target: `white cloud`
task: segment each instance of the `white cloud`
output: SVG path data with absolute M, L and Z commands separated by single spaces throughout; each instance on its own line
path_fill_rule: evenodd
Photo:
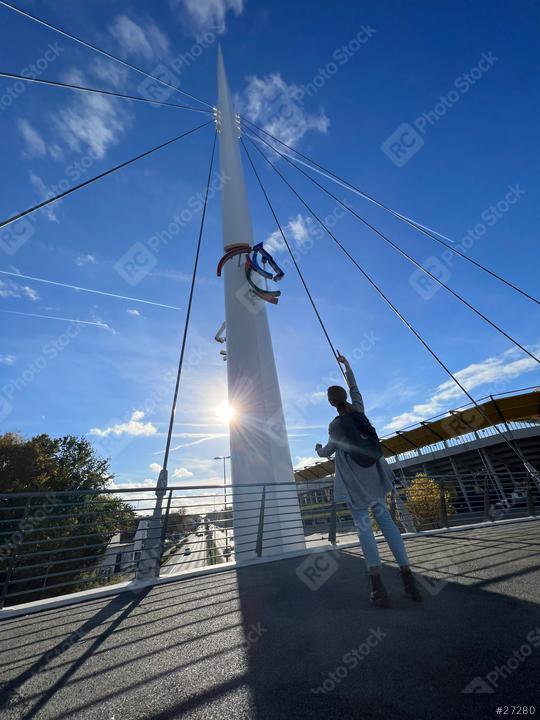
M 396 379 L 386 383 L 383 391 L 380 391 L 370 397 L 366 405 L 367 412 L 371 416 L 374 410 L 384 410 L 390 406 L 395 405 L 399 402 L 404 403 L 410 401 L 417 394 L 417 389 L 413 384 L 408 382 L 403 379 Z
M 75 262 L 77 266 L 81 267 L 87 264 L 97 264 L 95 256 L 91 254 L 84 254 L 76 257 Z
M 126 104 L 108 97 L 89 93 L 78 93 L 58 111 L 51 115 L 49 123 L 53 135 L 45 139 L 25 118 L 17 118 L 16 124 L 25 142 L 25 158 L 43 158 L 48 155 L 58 161 L 64 159 L 64 150 L 56 140 L 66 143 L 70 150 L 78 152 L 90 152 L 94 159 L 102 159 L 110 145 L 116 144 L 130 121 Z M 97 58 L 87 66 L 88 72 L 98 78 L 101 84 L 107 83 L 117 89 L 125 85 L 127 76 L 126 69 L 113 62 L 108 62 L 101 58 Z M 151 39 L 151 54 L 166 52 L 168 48 L 168 40 L 154 24 L 150 23 L 146 33 Z M 61 78 L 64 82 L 81 85 L 88 85 L 83 72 L 72 66 Z M 52 219 L 53 211 L 48 209 Z
M 241 14 L 243 10 L 244 0 L 169 0 L 169 4 L 172 10 L 177 13 L 186 28 L 196 36 L 205 32 L 210 31 L 220 35 L 226 31 L 226 18 L 227 12 L 231 11 L 237 16 Z
M 471 392 L 479 386 L 494 383 L 503 384 L 506 390 L 510 390 L 509 381 L 538 368 L 538 363 L 530 357 L 526 356 L 517 348 L 511 348 L 498 356 L 489 358 L 481 362 L 471 364 L 453 374 L 467 391 Z M 462 401 L 467 399 L 457 385 L 451 379 L 439 385 L 432 396 L 423 403 L 415 404 L 411 410 L 394 417 L 384 428 L 390 431 L 399 430 L 405 427 L 437 415 L 447 408 L 449 402 Z M 538 354 L 540 346 L 528 349 L 534 354 Z
M 116 62 L 110 61 L 100 57 L 97 57 L 89 67 L 92 74 L 102 82 L 107 83 L 116 89 L 120 89 L 125 87 L 127 83 L 128 69 Z
M 192 472 L 187 469 L 183 467 L 174 470 L 173 475 L 172 477 L 176 479 L 181 478 L 193 477 L 193 472 Z
M 289 84 L 282 78 L 280 73 L 274 73 L 266 77 L 248 76 L 247 85 L 242 95 L 236 98 L 237 110 L 251 121 L 289 145 L 295 146 L 309 130 L 327 133 L 330 121 L 323 110 L 313 114 L 307 113 L 301 100 L 302 89 L 293 83 Z
M 156 484 L 156 479 L 147 478 L 143 480 L 135 482 L 126 482 L 120 481 L 118 482 L 114 480 L 110 481 L 108 485 L 109 489 L 126 489 L 124 490 L 143 488 L 148 488 L 154 491 Z M 136 495 L 128 493 L 120 497 L 128 501 Z
M 306 241 L 309 235 L 309 231 L 308 226 L 311 222 L 311 218 L 306 218 L 299 213 L 296 218 L 291 219 L 289 222 L 289 227 L 293 236 L 293 237 L 298 244 L 301 245 Z
M 146 23 L 145 32 L 154 52 L 157 57 L 162 57 L 168 54 L 170 48 L 169 41 L 167 37 L 154 22 Z
M 53 159 L 58 161 L 63 159 L 64 155 L 64 153 L 62 149 L 58 144 L 54 143 L 49 145 L 49 152 L 51 156 Z
M 62 149 L 54 142 L 47 144 L 41 134 L 25 119 L 21 118 L 17 118 L 16 123 L 19 130 L 25 142 L 26 148 L 22 156 L 28 160 L 34 158 L 44 158 L 49 154 L 53 159 L 58 160 L 62 159 L 63 155 Z
M 16 356 L 9 354 L 0 354 L 0 364 L 7 365 L 12 365 L 14 364 L 16 360 Z
M 118 15 L 110 28 L 110 32 L 120 45 L 120 48 L 125 56 L 130 56 L 132 55 L 141 57 L 148 61 L 153 61 L 167 54 L 169 47 L 169 41 L 162 31 L 151 21 L 147 21 L 143 27 L 127 16 L 125 15 Z
M 142 317 L 140 312 L 136 309 L 133 309 L 129 308 L 131 309 L 127 309 L 127 313 L 132 316 L 141 317 Z
M 199 457 L 194 457 L 192 458 L 184 458 L 185 461 L 196 474 L 203 474 L 212 476 L 213 479 L 214 476 L 221 477 L 221 473 L 218 469 L 217 461 L 210 459 L 202 459 Z
M 120 436 L 118 435 L 147 436 L 155 435 L 157 431 L 157 427 L 150 422 L 141 422 L 144 417 L 144 412 L 140 410 L 134 410 L 129 421 L 115 424 L 106 428 L 102 429 L 96 427 L 89 430 L 89 434 L 100 437 L 107 437 L 110 435 Z
M 26 145 L 25 158 L 31 158 L 36 157 L 41 158 L 45 157 L 47 153 L 47 147 L 45 141 L 36 129 L 32 127 L 26 119 L 21 118 L 17 118 L 16 123 L 19 131 L 24 139 Z
M 0 298 L 19 298 L 23 297 L 32 301 L 35 301 L 39 299 L 39 294 L 34 289 L 29 286 L 19 284 L 11 280 L 0 280 Z
M 54 194 L 46 185 L 42 178 L 32 171 L 30 173 L 30 181 L 37 193 L 41 201 L 47 200 Z M 43 208 L 43 211 L 51 222 L 59 223 L 59 222 L 54 209 L 54 203 Z
M 307 395 L 308 401 L 314 404 L 324 401 L 327 401 L 328 396 L 326 391 L 314 391 Z
M 72 151 L 81 152 L 86 151 L 98 160 L 103 158 L 109 146 L 117 143 L 128 122 L 128 117 L 116 100 L 104 96 L 88 93 L 79 93 L 74 101 L 53 115 L 53 128 Z M 82 85 L 86 84 L 84 74 L 75 67 L 62 76 L 62 81 Z
M 313 222 L 312 218 L 298 214 L 296 217 L 290 218 L 288 222 L 283 228 L 284 233 L 292 248 L 297 247 L 301 247 L 309 239 Z M 265 249 L 272 253 L 288 251 L 279 230 L 275 230 L 268 236 L 264 242 Z
M 159 463 L 154 463 L 156 462 L 149 464 L 149 469 L 153 472 L 158 473 L 161 471 L 162 467 Z
M 324 458 L 317 457 L 313 456 L 297 456 L 296 461 L 294 465 L 294 469 L 301 469 L 307 466 L 310 466 L 316 463 L 324 462 Z

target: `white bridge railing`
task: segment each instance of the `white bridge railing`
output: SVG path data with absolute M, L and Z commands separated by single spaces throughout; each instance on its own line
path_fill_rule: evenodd
M 241 531 L 234 532 L 231 486 L 202 485 L 176 486 L 167 489 L 161 514 L 156 515 L 156 493 L 145 488 L 15 493 L 0 494 L 0 608 L 71 593 L 89 588 L 113 586 L 118 583 L 177 575 L 215 565 L 234 563 L 236 556 L 268 559 L 286 555 L 288 549 L 297 551 L 298 533 L 297 520 L 288 521 L 288 500 L 294 518 L 299 504 L 306 547 L 331 546 L 355 542 L 357 538 L 347 506 L 333 502 L 333 477 L 321 480 L 280 483 L 278 496 L 275 486 L 253 485 L 243 486 L 236 502 L 248 503 L 250 513 L 243 512 Z M 534 479 L 526 474 L 489 474 L 482 475 L 417 477 L 408 487 L 398 487 L 388 497 L 389 506 L 402 532 L 428 530 L 478 522 L 535 515 L 540 498 Z M 290 543 L 287 535 L 290 524 Z

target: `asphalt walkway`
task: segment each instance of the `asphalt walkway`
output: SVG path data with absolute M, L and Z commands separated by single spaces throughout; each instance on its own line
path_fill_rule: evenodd
M 131 593 L 0 622 L 1 720 L 46 719 L 124 720 L 185 718 L 190 720 L 275 719 L 346 720 L 350 718 L 383 718 L 387 720 L 480 719 L 498 717 L 497 707 L 535 705 L 539 715 L 540 621 L 539 602 L 540 570 L 540 522 L 532 521 L 411 539 L 407 543 L 416 571 L 422 574 L 423 605 L 412 604 L 402 596 L 397 570 L 385 554 L 384 578 L 394 605 L 389 611 L 370 607 L 364 561 L 357 550 L 326 553 L 177 581 L 136 594 Z

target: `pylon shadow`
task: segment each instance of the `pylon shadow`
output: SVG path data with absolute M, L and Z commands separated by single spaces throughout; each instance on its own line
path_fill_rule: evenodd
M 415 605 L 403 596 L 398 571 L 383 548 L 383 575 L 393 606 L 384 611 L 370 606 L 365 563 L 357 549 L 310 555 L 181 580 L 146 590 L 138 596 L 125 595 L 2 622 L 3 697 L 11 719 L 113 716 L 164 720 L 214 717 L 277 718 L 421 718 L 492 717 L 498 705 L 533 705 L 540 644 L 537 588 L 539 523 L 462 532 L 408 540 L 412 563 L 425 578 L 419 582 L 425 602 Z

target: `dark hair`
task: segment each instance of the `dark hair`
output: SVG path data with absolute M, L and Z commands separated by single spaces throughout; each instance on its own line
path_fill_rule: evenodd
M 327 391 L 329 403 L 336 408 L 339 414 L 342 414 L 351 411 L 352 407 L 347 401 L 347 393 L 344 387 L 338 386 L 330 386 Z

